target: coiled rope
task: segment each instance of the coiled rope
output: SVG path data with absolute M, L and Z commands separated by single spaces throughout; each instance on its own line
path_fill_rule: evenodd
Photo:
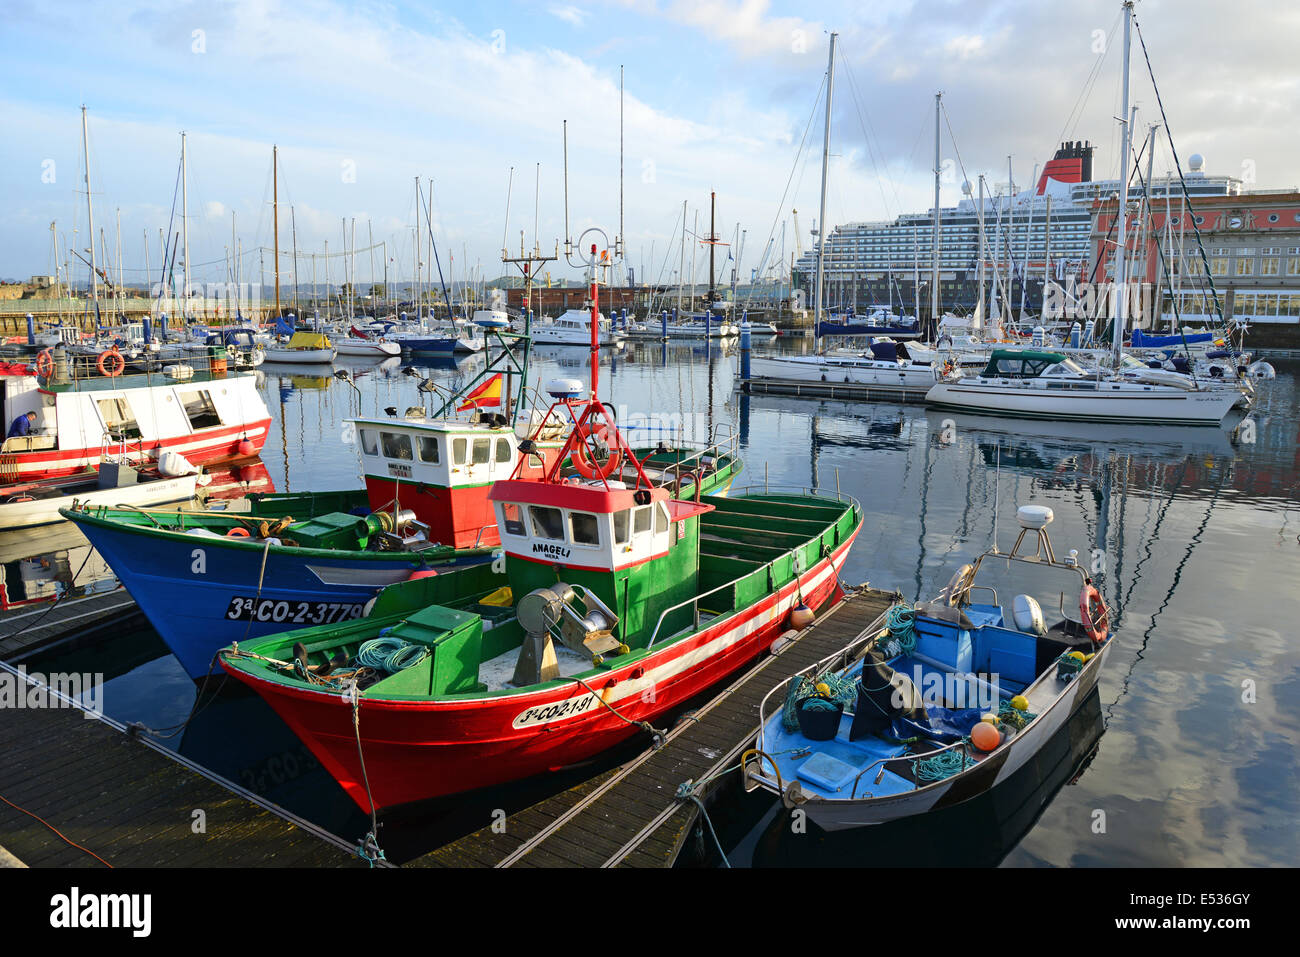
M 899 655 L 909 655 L 915 650 L 917 642 L 915 627 L 916 610 L 903 602 L 890 607 L 886 615 L 886 626 L 888 633 L 888 639 L 883 650 L 888 658 Z
M 961 745 L 927 758 L 914 761 L 914 772 L 918 781 L 933 782 L 943 780 L 963 771 L 973 763 L 966 754 L 966 748 L 969 742 L 969 737 L 963 739 Z
M 371 668 L 391 675 L 420 663 L 430 654 L 429 649 L 424 646 L 407 642 L 398 636 L 381 636 L 362 643 L 355 658 L 355 663 L 359 666 Z

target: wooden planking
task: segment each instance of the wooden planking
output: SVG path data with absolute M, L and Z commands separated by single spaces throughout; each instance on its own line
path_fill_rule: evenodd
M 135 619 L 143 620 L 143 616 L 135 602 L 125 590 L 119 588 L 110 592 L 62 600 L 52 604 L 38 605 L 27 611 L 6 615 L 0 619 L 0 660 L 10 660 L 54 643 L 74 633 L 111 625 L 118 628 Z
M 865 588 L 833 608 L 777 656 L 763 659 L 697 712 L 698 720 L 683 720 L 661 750 L 647 752 L 630 763 L 509 818 L 506 826 L 515 838 L 508 841 L 486 828 L 412 862 L 424 866 L 460 866 L 481 864 L 490 849 L 515 866 L 534 867 L 608 866 L 671 867 L 690 833 L 699 811 L 694 804 L 677 800 L 678 787 L 688 779 L 698 781 L 726 771 L 756 734 L 760 701 L 782 679 L 838 651 L 884 613 L 897 596 Z M 584 801 L 588 802 L 568 819 L 557 823 L 561 817 Z
M 305 823 L 298 825 L 280 810 L 251 802 L 186 766 L 180 760 L 125 735 L 103 720 L 88 720 L 74 707 L 0 709 L 0 752 L 17 759 L 0 762 L 0 795 L 59 829 L 64 835 L 116 866 L 365 866 L 336 839 L 331 841 Z M 31 866 L 103 866 L 85 853 L 68 845 L 41 822 L 0 801 L 0 828 L 10 852 Z M 196 808 L 206 815 L 206 833 L 195 834 L 191 828 Z

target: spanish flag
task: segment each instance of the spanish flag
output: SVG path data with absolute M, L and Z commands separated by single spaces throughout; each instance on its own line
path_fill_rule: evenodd
M 465 401 L 458 407 L 458 411 L 462 411 L 472 408 L 482 408 L 488 406 L 499 406 L 501 402 L 502 388 L 502 373 L 497 373 L 479 385 L 465 396 Z

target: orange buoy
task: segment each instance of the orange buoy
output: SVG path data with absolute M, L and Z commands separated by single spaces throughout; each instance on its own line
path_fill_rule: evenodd
M 994 750 L 1001 742 L 1001 735 L 992 724 L 981 721 L 972 728 L 971 735 L 971 742 L 982 751 L 987 752 Z
M 225 537 L 240 538 L 246 538 L 250 537 L 250 533 L 245 529 L 239 526 L 235 526 L 228 530 Z
M 245 437 L 238 443 L 237 450 L 239 455 L 246 457 L 251 456 L 255 453 L 256 449 L 253 443 Z

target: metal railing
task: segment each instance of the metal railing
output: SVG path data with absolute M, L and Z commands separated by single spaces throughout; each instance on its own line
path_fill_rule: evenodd
M 699 601 L 727 588 L 733 588 L 737 583 L 759 571 L 766 571 L 770 588 L 774 591 L 777 587 L 774 582 L 774 567 L 776 562 L 788 556 L 792 556 L 792 565 L 797 567 L 790 582 L 798 580 L 803 575 L 811 572 L 822 560 L 829 561 L 829 555 L 823 554 L 811 568 L 799 570 L 797 555 L 799 551 L 813 541 L 821 539 L 825 532 L 817 536 L 755 568 L 708 591 L 678 603 L 664 610 L 658 618 L 655 628 L 647 645 L 647 650 L 653 647 L 666 618 L 671 613 L 689 605 L 693 606 L 693 627 L 698 629 L 700 622 Z M 841 502 L 850 504 L 856 517 L 860 512 L 860 505 L 855 499 L 842 493 L 834 493 L 834 497 Z M 744 497 L 744 493 L 748 489 L 742 489 L 740 497 Z M 809 490 L 809 494 L 818 494 L 816 490 Z M 838 528 L 838 520 L 830 528 Z M 831 497 L 829 493 L 824 497 Z

